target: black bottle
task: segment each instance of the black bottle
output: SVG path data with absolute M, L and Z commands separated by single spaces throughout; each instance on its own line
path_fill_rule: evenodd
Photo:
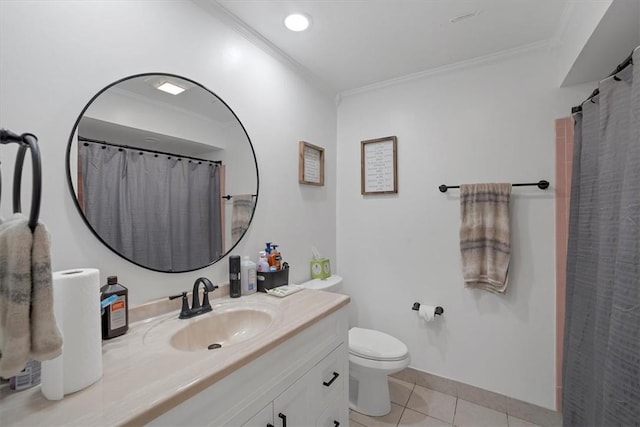
M 236 298 L 241 296 L 241 282 L 240 278 L 241 270 L 241 261 L 240 256 L 236 255 L 229 256 L 229 273 L 230 295 L 231 298 Z
M 109 276 L 107 280 L 107 285 L 101 287 L 101 301 L 115 294 L 116 299 L 108 306 L 103 309 L 102 318 L 102 339 L 110 339 L 122 335 L 128 331 L 128 289 L 117 282 L 117 276 Z

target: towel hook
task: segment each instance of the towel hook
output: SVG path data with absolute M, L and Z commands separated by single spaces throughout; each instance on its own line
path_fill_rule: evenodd
M 29 227 L 33 233 L 37 225 L 39 216 L 41 199 L 41 186 L 42 182 L 41 171 L 41 159 L 36 135 L 25 133 L 19 136 L 3 128 L 0 133 L 0 143 L 17 142 L 19 145 L 14 171 L 13 184 L 13 193 L 12 197 L 14 214 L 22 211 L 20 198 L 21 192 L 21 183 L 23 166 L 27 148 L 31 150 L 32 170 L 32 186 L 33 186 L 29 219 Z

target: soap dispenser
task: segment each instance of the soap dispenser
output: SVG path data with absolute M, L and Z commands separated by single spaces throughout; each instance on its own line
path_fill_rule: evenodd
M 268 257 L 268 262 L 269 266 L 274 267 L 276 271 L 281 269 L 281 262 L 282 258 L 280 253 L 277 249 L 278 245 L 272 244 L 271 247 L 272 249 Z

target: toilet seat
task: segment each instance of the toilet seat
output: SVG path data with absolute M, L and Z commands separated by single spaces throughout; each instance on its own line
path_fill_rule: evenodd
M 360 358 L 372 360 L 387 361 L 398 361 L 407 358 L 408 352 L 408 348 L 404 343 L 392 336 L 379 331 L 356 327 L 349 329 L 349 353 Z

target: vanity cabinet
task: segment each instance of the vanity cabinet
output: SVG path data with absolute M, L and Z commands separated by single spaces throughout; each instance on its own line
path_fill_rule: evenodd
M 271 402 L 256 414 L 243 425 L 243 427 L 264 427 L 269 425 L 274 426 L 273 411 L 273 403 Z
M 322 426 L 333 427 L 341 425 L 347 426 L 348 411 L 345 391 L 348 373 L 344 370 L 345 348 L 345 344 L 341 344 L 338 348 L 333 351 L 268 405 L 251 418 L 243 427 L 257 427 Z
M 345 306 L 289 338 L 246 365 L 237 369 L 211 386 L 152 421 L 149 425 L 204 425 L 217 426 L 278 427 L 321 426 L 332 427 L 348 425 L 348 332 L 346 307 Z

